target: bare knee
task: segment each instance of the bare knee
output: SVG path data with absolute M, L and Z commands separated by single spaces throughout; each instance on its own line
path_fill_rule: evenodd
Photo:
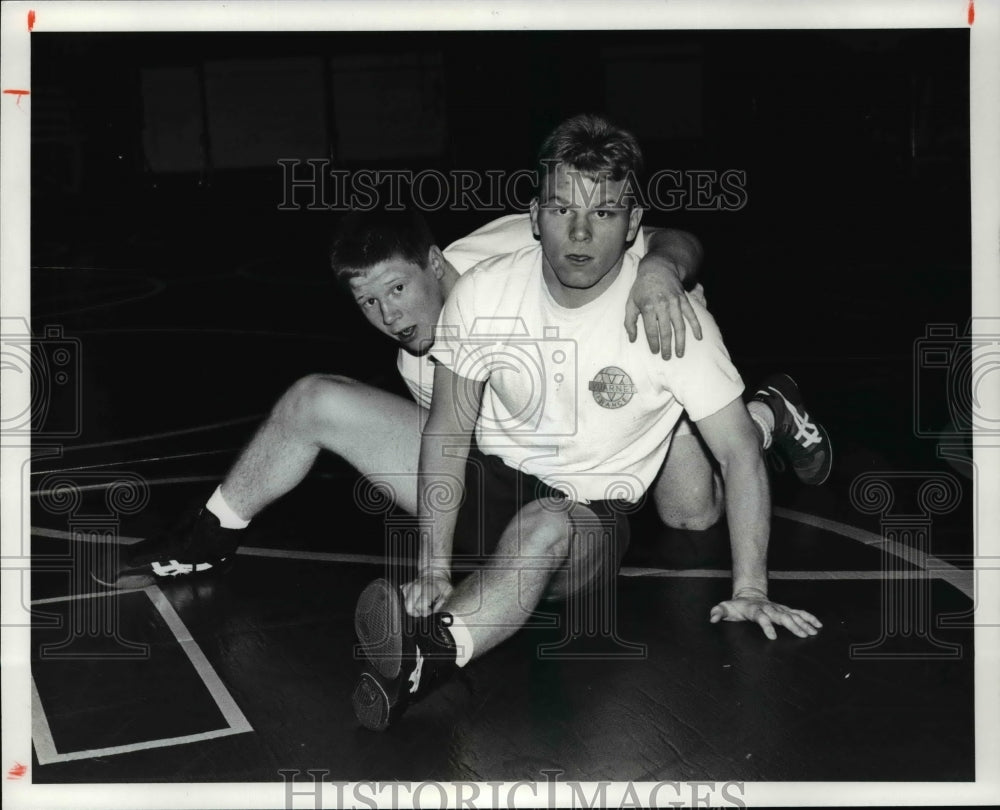
M 686 486 L 682 491 L 676 490 L 668 494 L 658 493 L 655 502 L 660 519 L 667 527 L 696 531 L 704 531 L 714 526 L 720 519 L 724 511 L 724 504 L 720 487 L 714 479 L 701 486 Z
M 337 419 L 339 414 L 344 414 L 343 401 L 346 391 L 356 383 L 350 378 L 334 375 L 312 374 L 299 379 L 287 390 L 273 409 L 271 417 L 302 430 L 310 431 L 320 426 L 327 430 Z
M 528 503 L 519 513 L 517 529 L 519 536 L 519 546 L 522 554 L 563 559 L 569 556 L 570 545 L 568 515 L 568 501 L 546 498 Z

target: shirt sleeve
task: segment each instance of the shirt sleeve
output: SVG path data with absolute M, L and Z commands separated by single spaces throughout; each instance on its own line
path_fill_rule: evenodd
M 684 407 L 691 419 L 695 421 L 708 417 L 722 409 L 743 393 L 745 386 L 739 373 L 733 364 L 717 324 L 709 312 L 700 305 L 696 299 L 688 295 L 703 330 L 703 339 L 699 341 L 688 341 L 684 357 L 675 357 L 662 364 L 665 383 L 675 397 Z
M 463 274 L 477 264 L 494 256 L 511 253 L 536 243 L 531 227 L 529 214 L 525 213 L 505 216 L 494 220 L 449 245 L 443 252 L 446 258 L 455 268 L 459 274 Z
M 470 340 L 472 320 L 475 316 L 476 274 L 470 273 L 459 278 L 445 303 L 435 330 L 435 340 L 431 353 L 434 360 L 459 376 L 478 381 L 485 381 L 489 376 L 489 363 L 485 355 L 492 349 L 488 342 Z

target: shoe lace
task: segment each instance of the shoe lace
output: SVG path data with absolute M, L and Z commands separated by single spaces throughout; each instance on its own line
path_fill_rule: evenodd
M 800 444 L 803 448 L 807 448 L 822 441 L 818 428 L 809 418 L 807 413 L 801 412 L 773 386 L 769 386 L 770 390 L 784 401 L 796 427 L 796 433 L 793 440 Z
M 419 690 L 421 677 L 425 658 L 418 645 L 416 649 L 416 656 L 417 658 L 415 667 L 409 678 L 410 686 L 409 690 L 411 694 L 415 693 Z

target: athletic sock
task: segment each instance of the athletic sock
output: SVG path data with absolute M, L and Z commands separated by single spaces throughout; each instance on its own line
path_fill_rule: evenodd
M 221 484 L 214 492 L 206 504 L 205 508 L 219 519 L 222 528 L 231 529 L 244 529 L 249 525 L 250 521 L 242 518 L 233 510 L 225 500 L 221 492 Z
M 463 667 L 470 662 L 474 649 L 474 642 L 469 630 L 463 621 L 457 617 L 452 617 L 452 624 L 447 628 L 451 634 L 456 646 L 456 663 L 459 667 Z
M 760 430 L 762 441 L 762 449 L 767 450 L 771 446 L 772 440 L 772 436 L 775 425 L 775 419 L 774 414 L 770 407 L 765 403 L 757 400 L 752 400 L 746 405 L 751 417 Z

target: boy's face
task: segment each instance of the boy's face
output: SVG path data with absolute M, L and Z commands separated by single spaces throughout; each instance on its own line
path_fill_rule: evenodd
M 444 298 L 440 282 L 443 271 L 443 257 L 437 248 L 433 246 L 426 269 L 402 257 L 394 257 L 374 265 L 348 281 L 356 302 L 370 323 L 380 331 L 396 340 L 412 353 L 420 355 L 429 349 L 433 340 L 433 333 L 443 306 Z
M 629 207 L 626 199 L 621 199 L 626 181 L 614 181 L 602 176 L 592 180 L 571 166 L 561 163 L 548 176 L 540 197 L 531 203 L 531 220 L 535 235 L 540 237 L 543 253 L 543 277 L 557 301 L 569 306 L 579 306 L 597 298 L 616 279 L 627 244 L 636 236 L 643 210 L 637 206 Z

